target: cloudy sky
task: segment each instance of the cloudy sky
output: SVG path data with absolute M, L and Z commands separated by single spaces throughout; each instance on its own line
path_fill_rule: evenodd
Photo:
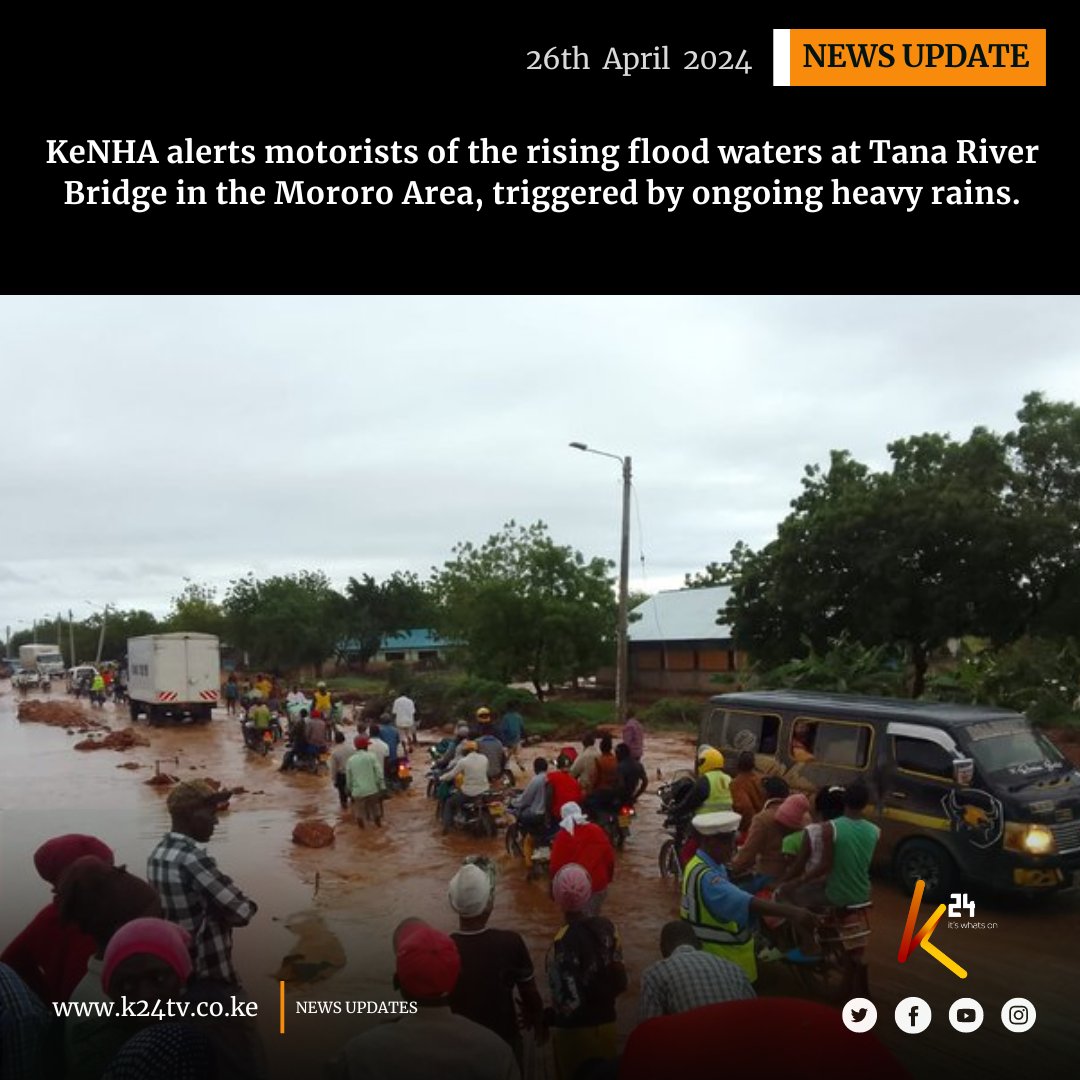
M 738 539 L 757 546 L 769 540 L 798 490 L 802 468 L 839 447 L 872 464 L 884 465 L 888 440 L 930 430 L 965 437 L 974 425 L 1009 430 L 1025 393 L 1036 388 L 1056 399 L 1080 401 L 1080 306 L 1068 297 L 104 297 L 0 298 L 0 373 L 3 377 L 3 536 L 0 548 L 0 630 L 71 608 L 79 619 L 92 613 L 86 601 L 165 614 L 186 578 L 224 588 L 232 576 L 322 569 L 339 585 L 366 571 L 380 579 L 398 568 L 426 574 L 462 539 L 481 541 L 510 519 L 548 522 L 555 539 L 593 555 L 617 558 L 621 481 L 617 462 L 568 449 L 572 439 L 634 460 L 631 588 L 649 591 L 680 584 L 683 574 L 725 557 Z

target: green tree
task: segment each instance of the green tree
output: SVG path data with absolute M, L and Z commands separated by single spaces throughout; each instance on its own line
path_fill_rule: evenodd
M 807 644 L 818 654 L 828 653 L 830 640 L 846 638 L 866 646 L 905 644 L 914 669 L 913 695 L 921 694 L 930 653 L 950 637 L 971 632 L 1004 641 L 1017 632 L 1024 607 L 1023 574 L 1016 518 L 1004 508 L 1011 477 L 1003 439 L 977 428 L 966 442 L 958 443 L 945 436 L 928 434 L 894 442 L 888 448 L 893 464 L 890 471 L 874 472 L 842 451 L 833 451 L 828 471 L 808 465 L 790 515 L 779 525 L 777 539 L 757 553 L 742 546 L 723 570 L 732 581 L 732 595 L 722 617 L 733 624 L 736 642 L 768 666 L 805 655 Z
M 1025 584 L 1029 600 L 1026 628 L 1030 634 L 1058 637 L 1074 634 L 1080 623 L 1080 409 L 1075 404 L 1047 401 L 1040 393 L 1028 393 L 1017 416 L 1020 425 L 1004 439 L 1010 455 L 1012 478 L 1009 506 L 1019 523 L 1026 556 Z
M 415 629 L 431 629 L 436 621 L 436 602 L 428 587 L 412 572 L 395 572 L 383 582 L 377 582 L 370 574 L 363 574 L 360 579 L 351 576 L 345 590 L 345 620 L 347 637 L 357 643 L 361 662 L 366 663 L 378 650 L 384 636 Z
M 178 632 L 182 631 L 214 634 L 221 638 L 223 635 L 225 620 L 221 605 L 216 601 L 216 590 L 210 586 L 197 583 L 185 578 L 185 585 L 180 594 L 171 600 L 171 609 L 164 622 L 168 632 Z
M 302 571 L 298 573 L 258 580 L 251 574 L 231 581 L 222 604 L 225 620 L 225 629 L 230 643 L 247 651 L 257 665 L 279 670 L 302 664 L 311 664 L 319 672 L 324 661 L 332 655 L 345 626 L 343 597 L 332 588 L 325 574 L 315 571 Z
M 454 557 L 433 574 L 432 587 L 440 606 L 436 627 L 444 636 L 466 641 L 468 665 L 473 673 L 505 683 L 526 677 L 542 697 L 545 685 L 586 675 L 612 656 L 616 611 L 611 562 L 600 558 L 586 559 L 580 552 L 553 542 L 543 522 L 521 527 L 512 520 L 480 546 L 465 541 L 452 548 Z

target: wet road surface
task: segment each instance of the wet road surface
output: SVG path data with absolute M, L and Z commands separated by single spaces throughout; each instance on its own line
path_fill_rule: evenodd
M 492 840 L 438 833 L 424 789 L 426 751 L 414 758 L 414 787 L 387 802 L 385 828 L 361 831 L 340 810 L 328 777 L 277 773 L 280 751 L 263 758 L 243 749 L 237 722 L 218 714 L 209 726 L 152 729 L 139 725 L 151 744 L 121 752 L 72 750 L 79 737 L 59 728 L 17 722 L 15 696 L 7 682 L 0 683 L 0 792 L 0 937 L 6 943 L 47 900 L 47 888 L 32 869 L 31 852 L 48 837 L 70 831 L 90 832 L 109 842 L 134 872 L 144 875 L 146 856 L 168 826 L 166 787 L 147 786 L 156 766 L 183 779 L 210 776 L 247 792 L 234 797 L 208 847 L 220 865 L 260 906 L 252 925 L 235 933 L 235 958 L 246 990 L 260 1005 L 260 1022 L 276 1076 L 287 1077 L 333 1055 L 345 1040 L 377 1019 L 345 1015 L 296 1015 L 297 1000 L 393 1001 L 391 932 L 405 916 L 418 916 L 445 930 L 456 928 L 446 885 L 466 855 L 482 853 L 494 856 L 501 872 L 492 924 L 519 930 L 530 947 L 545 994 L 544 959 L 559 920 L 543 881 L 527 882 L 522 865 L 506 854 L 502 833 Z M 876 879 L 870 956 L 872 994 L 880 1014 L 875 1032 L 919 1075 L 1015 1077 L 1019 1069 L 1054 1077 L 1075 1072 L 1080 1014 L 1080 898 L 1071 893 L 1035 902 L 980 896 L 975 920 L 996 925 L 984 930 L 938 927 L 933 942 L 970 970 L 961 981 L 920 950 L 903 966 L 895 958 L 909 901 L 890 880 Z M 693 759 L 692 736 L 647 737 L 645 761 L 650 780 L 603 911 L 619 928 L 631 985 L 618 1010 L 623 1039 L 634 1025 L 641 972 L 658 957 L 659 927 L 677 915 L 677 888 L 659 877 L 656 855 L 664 838 L 656 808 L 657 769 L 667 779 Z M 925 998 L 935 1015 L 930 1029 L 917 1037 L 901 1034 L 893 1022 L 893 1006 L 909 994 Z M 986 1017 L 979 1031 L 965 1036 L 952 1030 L 945 1016 L 950 1002 L 972 996 L 982 1003 Z M 301 848 L 291 841 L 293 825 L 307 818 L 321 818 L 338 827 L 334 845 L 320 849 Z M 999 1022 L 1000 1005 L 1015 995 L 1031 999 L 1039 1019 L 1027 1034 L 1008 1033 Z M 759 993 L 803 995 L 800 985 L 783 965 L 762 966 Z M 127 726 L 127 712 L 107 705 L 93 715 L 116 727 Z M 278 978 L 286 979 L 286 1035 L 278 1034 Z M 527 749 L 526 764 L 538 753 L 550 754 L 554 746 Z M 737 1033 L 717 1032 L 719 1054 L 724 1040 Z

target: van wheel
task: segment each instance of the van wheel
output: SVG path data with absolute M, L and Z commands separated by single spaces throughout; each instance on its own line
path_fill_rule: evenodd
M 897 852 L 894 862 L 895 873 L 905 893 L 911 894 L 918 879 L 925 881 L 925 899 L 935 903 L 944 902 L 954 890 L 957 874 L 956 866 L 951 856 L 938 844 L 928 840 L 917 838 L 905 842 Z

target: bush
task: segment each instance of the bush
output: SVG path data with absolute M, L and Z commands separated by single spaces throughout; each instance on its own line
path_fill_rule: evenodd
M 486 706 L 497 714 L 515 706 L 526 718 L 537 713 L 539 705 L 534 695 L 525 690 L 504 685 L 498 682 L 464 675 L 439 672 L 412 674 L 401 688 L 414 699 L 425 723 L 438 725 L 462 718 L 470 718 L 479 706 Z
M 700 699 L 672 697 L 659 699 L 644 710 L 641 718 L 646 725 L 653 727 L 689 727 L 697 730 L 704 704 Z

